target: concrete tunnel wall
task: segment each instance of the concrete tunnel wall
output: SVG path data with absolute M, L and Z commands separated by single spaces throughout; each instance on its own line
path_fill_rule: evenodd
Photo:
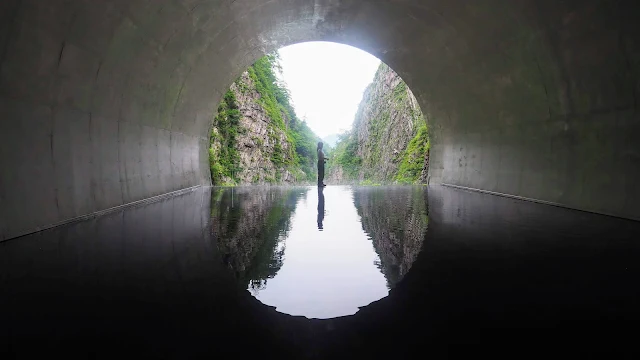
M 639 91 L 640 49 L 637 1 L 435 0 L 268 0 L 5 0 L 0 3 L 0 224 L 1 241 L 87 214 L 188 187 L 210 183 L 207 148 L 210 125 L 221 95 L 241 72 L 264 53 L 301 41 L 328 40 L 356 46 L 382 59 L 403 77 L 418 99 L 430 125 L 432 137 L 430 183 L 445 183 L 533 198 L 580 209 L 640 219 L 640 147 L 636 140 L 640 124 L 636 111 Z

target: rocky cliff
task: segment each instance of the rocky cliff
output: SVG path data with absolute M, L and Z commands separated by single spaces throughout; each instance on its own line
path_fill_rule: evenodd
M 276 164 L 273 160 L 276 151 L 280 151 L 284 158 L 285 162 L 292 160 L 293 153 L 291 149 L 292 145 L 288 140 L 284 130 L 272 125 L 272 120 L 263 105 L 258 102 L 261 96 L 256 89 L 255 85 L 248 72 L 244 72 L 238 80 L 232 84 L 230 89 L 234 94 L 240 115 L 235 146 L 239 154 L 239 165 L 240 171 L 234 176 L 239 184 L 273 182 L 277 180 L 288 183 L 295 182 L 296 176 L 285 166 Z
M 277 80 L 275 74 L 278 58 L 274 55 L 269 55 L 257 61 L 233 83 L 221 102 L 212 129 L 211 136 L 210 159 L 213 183 L 217 185 L 222 184 L 243 184 L 292 183 L 310 181 L 316 177 L 315 160 L 315 144 L 318 137 L 298 118 L 289 102 L 288 92 Z
M 339 183 L 355 181 L 394 182 L 411 183 L 426 179 L 429 146 L 427 125 L 416 99 L 402 79 L 385 64 L 380 64 L 373 81 L 365 91 L 354 121 L 352 130 L 342 136 L 331 155 L 327 180 L 331 183 Z

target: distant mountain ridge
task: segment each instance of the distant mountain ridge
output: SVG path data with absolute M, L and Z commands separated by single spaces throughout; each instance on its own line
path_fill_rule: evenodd
M 323 143 L 333 148 L 335 147 L 339 139 L 339 134 L 335 134 L 335 133 L 326 136 L 322 138 Z

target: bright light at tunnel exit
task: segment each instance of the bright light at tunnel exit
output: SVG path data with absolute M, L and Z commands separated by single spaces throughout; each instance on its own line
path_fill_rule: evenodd
M 371 82 L 381 61 L 365 51 L 346 45 L 328 42 L 308 42 L 285 47 L 279 50 L 282 68 L 282 77 L 291 93 L 291 98 L 297 114 L 302 119 L 306 119 L 308 125 L 317 135 L 324 138 L 329 135 L 340 133 L 351 128 L 356 112 L 364 91 Z

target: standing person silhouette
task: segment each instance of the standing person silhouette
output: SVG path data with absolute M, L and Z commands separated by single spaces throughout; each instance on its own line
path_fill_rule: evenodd
M 318 186 L 321 187 L 327 186 L 323 183 L 324 178 L 325 162 L 328 160 L 326 159 L 323 150 L 323 144 L 322 142 L 318 142 L 317 146 L 318 164 Z

